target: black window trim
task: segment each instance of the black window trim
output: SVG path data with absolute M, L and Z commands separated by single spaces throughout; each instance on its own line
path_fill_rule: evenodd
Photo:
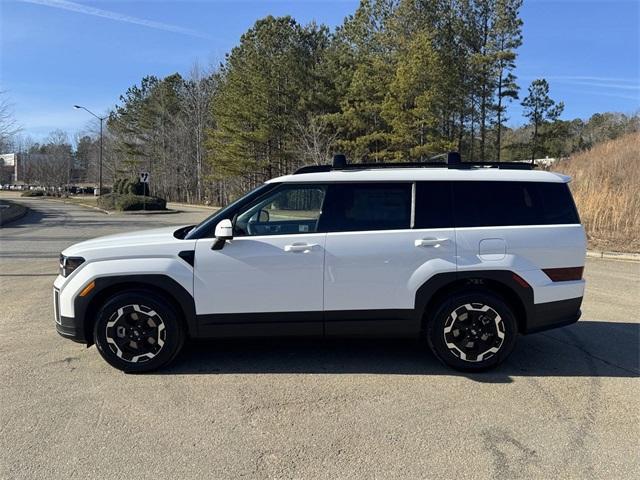
M 362 230 L 343 231 L 320 228 L 314 233 L 346 233 L 369 232 L 401 231 L 452 228 L 492 228 L 522 226 L 526 227 L 532 225 L 509 225 L 463 226 L 459 225 L 458 215 L 457 200 L 454 194 L 454 184 L 470 181 L 486 182 L 501 181 L 507 183 L 513 182 L 505 180 L 454 180 L 450 179 L 436 180 L 380 180 L 348 180 L 313 182 L 275 182 L 263 184 L 265 189 L 257 196 L 253 196 L 238 204 L 232 211 L 228 211 L 226 207 L 217 212 L 195 229 L 198 229 L 186 237 L 191 239 L 212 238 L 216 223 L 225 218 L 229 218 L 234 225 L 238 213 L 249 205 L 262 200 L 268 195 L 281 188 L 295 186 L 324 186 L 328 190 L 328 186 L 334 184 L 400 184 L 411 185 L 411 212 L 409 228 L 396 229 Z M 449 185 L 449 200 L 453 217 L 450 227 L 416 227 L 416 219 L 417 183 L 444 182 Z M 578 222 L 566 224 L 534 224 L 536 226 L 581 225 L 579 213 L 572 195 L 570 195 L 571 201 L 575 210 Z M 299 235 L 312 234 L 308 232 L 300 232 L 266 235 L 259 236 Z M 321 212 L 322 216 L 327 195 L 325 195 Z M 563 183 L 561 182 L 541 182 L 534 181 L 530 183 Z
M 411 202 L 410 223 L 410 229 L 415 229 L 415 224 L 416 202 L 416 181 L 414 181 L 413 183 L 412 181 L 411 192 Z

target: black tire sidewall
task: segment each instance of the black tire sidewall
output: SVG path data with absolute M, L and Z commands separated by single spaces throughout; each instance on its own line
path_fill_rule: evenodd
M 493 368 L 503 362 L 509 355 L 514 348 L 518 332 L 517 323 L 513 311 L 503 299 L 497 295 L 483 291 L 470 291 L 457 293 L 440 304 L 432 317 L 428 320 L 426 332 L 427 340 L 431 350 L 440 361 L 448 366 L 461 371 L 481 371 Z M 501 315 L 505 330 L 505 339 L 499 351 L 489 359 L 478 362 L 468 362 L 457 357 L 446 345 L 444 338 L 444 330 L 446 321 L 450 313 L 455 309 L 467 303 L 481 303 L 489 306 Z
M 143 291 L 133 291 L 115 295 L 106 301 L 98 313 L 93 332 L 94 342 L 100 354 L 106 362 L 117 369 L 130 373 L 141 373 L 155 370 L 171 362 L 179 352 L 184 342 L 184 332 L 176 310 L 171 305 L 155 293 Z M 132 363 L 120 358 L 109 348 L 106 338 L 106 325 L 109 319 L 118 308 L 131 304 L 140 304 L 151 308 L 156 311 L 164 323 L 166 334 L 165 343 L 159 353 L 153 358 L 148 361 L 139 363 Z

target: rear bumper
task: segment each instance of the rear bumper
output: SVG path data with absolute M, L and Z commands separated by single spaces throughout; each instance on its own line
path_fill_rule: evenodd
M 564 326 L 577 322 L 582 314 L 580 309 L 583 297 L 576 297 L 576 298 L 537 304 L 533 304 L 532 313 L 528 320 L 525 334 L 534 333 Z

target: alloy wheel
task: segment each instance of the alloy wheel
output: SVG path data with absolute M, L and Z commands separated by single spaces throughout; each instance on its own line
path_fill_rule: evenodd
M 448 316 L 445 322 L 444 332 L 444 340 L 447 347 L 454 355 L 464 361 L 471 362 L 480 362 L 494 356 L 501 348 L 505 339 L 505 326 L 502 318 L 497 311 L 487 305 L 480 303 L 466 303 L 453 310 Z
M 132 363 L 139 363 L 151 360 L 162 350 L 166 340 L 166 328 L 162 319 L 155 310 L 144 305 L 132 304 L 118 308 L 107 321 L 105 334 L 108 346 L 115 355 L 125 361 Z

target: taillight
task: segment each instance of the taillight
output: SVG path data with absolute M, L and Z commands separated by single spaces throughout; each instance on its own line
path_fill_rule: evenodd
M 554 282 L 567 281 L 573 281 L 582 279 L 584 267 L 583 266 L 579 267 L 555 268 L 547 269 L 543 269 L 544 273 Z

